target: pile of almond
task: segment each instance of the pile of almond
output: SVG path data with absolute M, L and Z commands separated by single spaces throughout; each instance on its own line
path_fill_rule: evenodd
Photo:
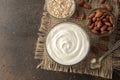
M 89 28 L 93 33 L 98 34 L 105 34 L 109 32 L 113 29 L 114 24 L 114 20 L 112 15 L 105 10 L 101 9 L 95 9 L 97 10 L 93 11 L 89 14 L 87 24 Z

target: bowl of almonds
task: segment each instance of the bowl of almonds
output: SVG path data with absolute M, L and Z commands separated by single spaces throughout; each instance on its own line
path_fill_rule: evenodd
M 102 8 L 96 8 L 98 9 L 94 9 L 91 11 L 90 12 L 87 19 L 87 25 L 91 32 L 95 34 L 101 35 L 105 35 L 109 34 L 113 32 L 115 28 L 115 18 L 113 14 L 107 10 Z

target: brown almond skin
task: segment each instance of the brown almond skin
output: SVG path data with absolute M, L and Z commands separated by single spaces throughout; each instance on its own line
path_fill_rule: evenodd
M 106 0 L 99 0 L 102 5 Z
M 99 21 L 102 19 L 98 18 L 95 20 Z
M 80 20 L 81 20 L 85 19 L 86 15 L 84 11 L 80 16 Z
M 97 31 L 98 30 L 101 28 L 96 27 L 92 28 Z
M 107 4 L 105 5 L 107 10 L 112 11 L 113 9 L 113 7 L 109 4 Z
M 101 30 L 100 28 L 101 32 L 106 30 L 107 28 L 107 26 L 105 24 L 102 28 L 101 26 Z
M 109 15 L 106 15 L 106 18 L 109 19 Z
M 93 14 L 92 12 L 89 16 L 89 18 L 93 18 L 95 15 L 94 11 Z
M 105 25 L 109 26 L 109 27 L 113 25 L 109 22 L 105 22 Z
M 89 27 L 88 25 L 89 29 L 93 29 L 93 28 L 95 25 L 95 23 L 92 23 Z
M 101 28 L 102 24 L 102 22 L 100 21 L 98 21 L 97 26 L 99 28 Z
M 108 47 L 106 45 L 102 44 L 98 44 L 99 48 L 103 51 L 107 51 L 108 49 Z
M 96 9 L 96 13 L 95 17 L 100 17 L 104 14 L 103 13 L 102 11 L 98 9 L 97 11 Z
M 73 13 L 73 18 L 78 18 L 79 14 L 78 10 L 75 10 L 74 15 Z
M 113 28 L 114 27 L 108 27 L 107 30 L 111 31 Z
M 108 22 L 108 20 L 109 19 L 105 18 L 101 20 L 104 22 Z
M 101 8 L 107 9 L 106 6 L 102 6 Z
M 102 31 L 101 34 L 105 34 L 109 31 Z
M 84 5 L 85 1 L 83 0 L 78 0 L 78 5 L 79 7 Z
M 105 16 L 103 14 L 100 18 L 101 21 Z
M 87 24 L 89 27 L 92 23 L 92 20 L 90 19 L 88 19 Z
M 85 3 L 83 6 L 85 9 L 91 9 L 91 6 L 90 5 Z
M 95 17 L 93 17 L 92 20 L 94 22 L 98 19 Z
M 91 31 L 96 34 L 98 34 L 98 31 L 97 31 L 93 29 Z
M 99 21 L 96 21 L 95 23 L 95 27 L 97 27 Z
M 114 24 L 114 21 L 112 17 L 113 16 L 109 16 L 109 20 L 111 24 Z

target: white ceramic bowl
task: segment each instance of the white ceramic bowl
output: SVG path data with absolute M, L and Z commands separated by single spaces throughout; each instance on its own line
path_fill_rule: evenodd
M 76 7 L 76 5 L 75 0 L 71 0 L 73 4 L 71 10 L 71 11 L 69 15 L 63 18 L 64 19 L 65 18 L 69 18 L 74 14 Z M 51 16 L 52 16 L 56 18 L 59 18 L 55 16 L 54 16 L 48 8 L 48 5 L 51 0 L 46 0 L 47 10 Z
M 78 25 L 74 23 L 68 22 L 64 23 L 61 23 L 55 26 L 50 30 L 46 38 L 46 48 L 50 57 L 56 62 L 63 65 L 73 65 L 81 61 L 85 58 L 89 51 L 90 45 L 90 41 L 88 36 L 86 32 Z

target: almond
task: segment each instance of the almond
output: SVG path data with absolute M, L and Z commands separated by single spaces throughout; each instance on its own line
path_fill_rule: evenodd
M 89 18 L 93 18 L 95 15 L 94 11 L 93 14 L 92 12 L 89 16 Z
M 109 37 L 107 36 L 103 36 L 105 37 L 101 37 L 101 40 L 105 41 L 109 41 Z
M 86 15 L 84 11 L 80 16 L 81 21 L 82 20 L 85 19 Z
M 98 34 L 98 31 L 97 31 L 93 29 L 91 31 L 96 34 Z
M 92 24 L 92 20 L 90 19 L 88 19 L 87 24 L 88 26 Z
M 101 28 L 96 27 L 92 28 L 97 31 L 98 30 Z
M 78 0 L 78 6 L 83 6 L 85 2 L 84 0 Z
M 109 19 L 105 18 L 101 20 L 104 22 L 108 22 L 108 20 Z
M 93 28 L 95 25 L 95 23 L 91 24 L 89 27 L 88 25 L 89 29 L 93 29 Z
M 95 20 L 99 21 L 102 19 L 98 18 Z
M 93 17 L 92 20 L 94 22 L 98 19 L 95 17 Z
M 97 11 L 96 9 L 96 13 L 95 17 L 101 17 L 103 13 L 102 11 L 98 9 Z
M 96 21 L 95 24 L 96 27 L 99 21 Z
M 101 26 L 101 29 L 99 30 L 104 31 L 108 28 L 107 27 L 105 24 L 102 28 Z
M 102 22 L 100 20 L 97 24 L 97 26 L 99 29 L 102 25 Z
M 113 9 L 113 8 L 110 4 L 106 4 L 105 6 L 107 10 L 112 11 Z
M 99 0 L 102 5 L 105 1 L 106 0 Z
M 109 16 L 109 20 L 111 24 L 114 24 L 114 21 L 112 17 L 113 16 Z
M 90 5 L 85 3 L 83 6 L 83 7 L 87 9 L 91 9 L 91 6 Z
M 108 22 L 105 22 L 105 25 L 110 26 L 112 26 L 112 24 Z
M 103 51 L 107 51 L 108 49 L 106 45 L 102 44 L 98 44 L 99 48 Z
M 73 18 L 78 18 L 79 14 L 78 10 L 75 10 L 74 15 L 73 13 Z
M 109 19 L 109 15 L 106 15 L 106 18 Z
M 103 6 L 100 7 L 106 9 L 107 9 L 105 5 Z
M 108 27 L 107 30 L 111 31 L 113 28 L 114 27 Z
M 109 31 L 102 31 L 101 34 L 105 34 Z
M 106 16 L 105 12 L 100 18 L 101 20 L 106 17 Z

